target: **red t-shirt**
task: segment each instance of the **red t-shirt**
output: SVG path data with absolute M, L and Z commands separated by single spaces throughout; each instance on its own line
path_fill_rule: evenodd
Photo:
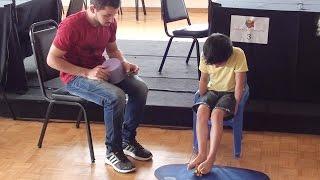
M 98 65 L 100 65 L 106 60 L 102 55 L 105 49 L 107 44 L 116 40 L 116 33 L 117 25 L 115 21 L 108 26 L 101 26 L 95 27 L 90 24 L 87 18 L 86 12 L 82 11 L 68 17 L 61 22 L 57 31 L 53 44 L 58 48 L 62 50 L 67 52 L 64 57 L 66 61 L 72 64 L 86 68 L 92 69 Z M 68 82 L 72 80 L 75 76 L 64 72 L 60 72 L 60 77 L 63 83 L 67 84 Z

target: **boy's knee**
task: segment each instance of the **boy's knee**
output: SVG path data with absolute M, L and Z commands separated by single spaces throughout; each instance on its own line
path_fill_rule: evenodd
M 209 109 L 208 105 L 204 104 L 200 104 L 198 108 L 197 113 L 210 113 L 210 107 Z
M 225 111 L 221 109 L 217 108 L 213 110 L 211 114 L 211 119 L 210 117 L 211 121 L 220 121 L 222 122 L 224 117 Z
M 197 119 L 201 121 L 208 121 L 210 116 L 210 109 L 207 105 L 203 104 L 199 105 L 197 112 Z

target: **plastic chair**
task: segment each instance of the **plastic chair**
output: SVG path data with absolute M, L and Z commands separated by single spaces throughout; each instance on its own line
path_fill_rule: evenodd
M 87 118 L 87 114 L 84 105 L 88 103 L 88 101 L 76 96 L 69 94 L 65 89 L 65 87 L 60 88 L 51 92 L 51 96 L 49 96 L 49 92 L 47 92 L 48 87 L 45 87 L 45 82 L 53 79 L 59 77 L 59 71 L 53 69 L 47 65 L 46 61 L 49 50 L 55 36 L 57 29 L 57 23 L 51 19 L 44 21 L 32 24 L 30 30 L 30 38 L 34 55 L 34 57 L 37 69 L 37 73 L 41 91 L 44 98 L 49 104 L 47 108 L 45 119 L 43 122 L 43 126 L 41 132 L 38 143 L 38 147 L 41 148 L 44 137 L 49 120 L 50 113 L 53 107 L 53 105 L 58 104 L 76 106 L 80 107 L 80 111 L 77 120 L 76 127 L 79 128 L 79 124 L 83 115 L 85 122 L 88 142 L 91 160 L 93 164 L 95 161 L 90 126 L 90 122 Z
M 241 99 L 238 108 L 238 110 L 234 118 L 228 120 L 224 120 L 223 124 L 226 126 L 232 127 L 233 131 L 234 147 L 234 156 L 235 158 L 239 158 L 241 154 L 241 143 L 242 139 L 243 119 L 243 114 L 245 105 L 249 97 L 249 87 L 246 83 L 242 98 Z M 197 116 L 195 112 L 193 112 L 193 148 L 197 153 L 198 151 L 198 144 L 196 132 L 196 124 Z M 195 103 L 199 100 L 200 96 L 199 91 L 195 92 L 195 97 L 194 101 Z M 209 131 L 211 128 L 211 122 L 212 121 L 208 120 L 208 125 Z
M 200 56 L 199 43 L 197 38 L 203 38 L 208 36 L 208 26 L 207 24 L 203 25 L 195 24 L 192 25 L 185 5 L 184 0 L 162 0 L 161 3 L 161 10 L 162 18 L 164 23 L 164 27 L 166 35 L 170 37 L 169 41 L 166 48 L 161 64 L 158 71 L 159 72 L 161 73 L 164 64 L 170 47 L 172 42 L 173 38 L 177 37 L 178 38 L 192 38 L 193 40 L 192 44 L 187 57 L 186 62 L 187 64 L 188 62 L 190 57 L 195 44 L 196 44 L 197 56 L 197 63 L 199 67 L 200 60 Z M 167 25 L 169 23 L 175 22 L 181 20 L 187 20 L 188 25 L 182 28 L 173 30 L 171 35 L 170 33 L 169 33 Z M 199 79 L 200 77 L 200 72 L 198 71 Z

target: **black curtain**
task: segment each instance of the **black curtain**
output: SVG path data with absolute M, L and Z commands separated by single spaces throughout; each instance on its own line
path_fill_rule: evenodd
M 62 8 L 61 0 L 32 0 L 16 6 L 17 20 L 17 27 L 19 38 L 21 44 L 22 56 L 25 57 L 32 55 L 32 51 L 29 36 L 29 29 L 31 25 L 33 23 L 51 19 L 57 21 L 55 22 L 60 23 L 61 20 Z
M 9 38 L 9 60 L 7 82 L 7 86 L 6 86 L 9 91 L 14 92 L 21 94 L 25 93 L 27 89 L 27 81 L 23 62 L 24 58 L 32 55 L 32 50 L 30 41 L 29 36 L 29 28 L 33 23 L 41 21 L 50 19 L 54 20 L 59 24 L 61 20 L 62 10 L 62 5 L 61 0 L 31 0 L 26 2 L 12 7 L 11 17 L 6 18 L 12 20 L 12 32 Z
M 3 89 L 4 89 L 6 81 L 7 68 L 8 60 L 9 49 L 8 45 L 10 33 L 12 29 L 11 30 L 12 25 L 11 16 L 11 6 L 9 5 L 10 6 L 0 7 L 0 88 Z

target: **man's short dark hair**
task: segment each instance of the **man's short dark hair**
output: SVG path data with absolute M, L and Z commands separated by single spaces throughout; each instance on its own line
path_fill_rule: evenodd
M 206 58 L 206 63 L 212 65 L 212 64 L 221 63 L 227 61 L 230 56 L 231 56 L 233 51 L 233 47 L 232 42 L 229 37 L 223 34 L 218 33 L 214 33 L 210 35 L 205 42 L 203 48 L 203 53 L 205 60 Z
M 90 4 L 94 5 L 96 9 L 100 10 L 105 8 L 107 6 L 115 8 L 119 8 L 121 4 L 121 0 L 90 0 Z

